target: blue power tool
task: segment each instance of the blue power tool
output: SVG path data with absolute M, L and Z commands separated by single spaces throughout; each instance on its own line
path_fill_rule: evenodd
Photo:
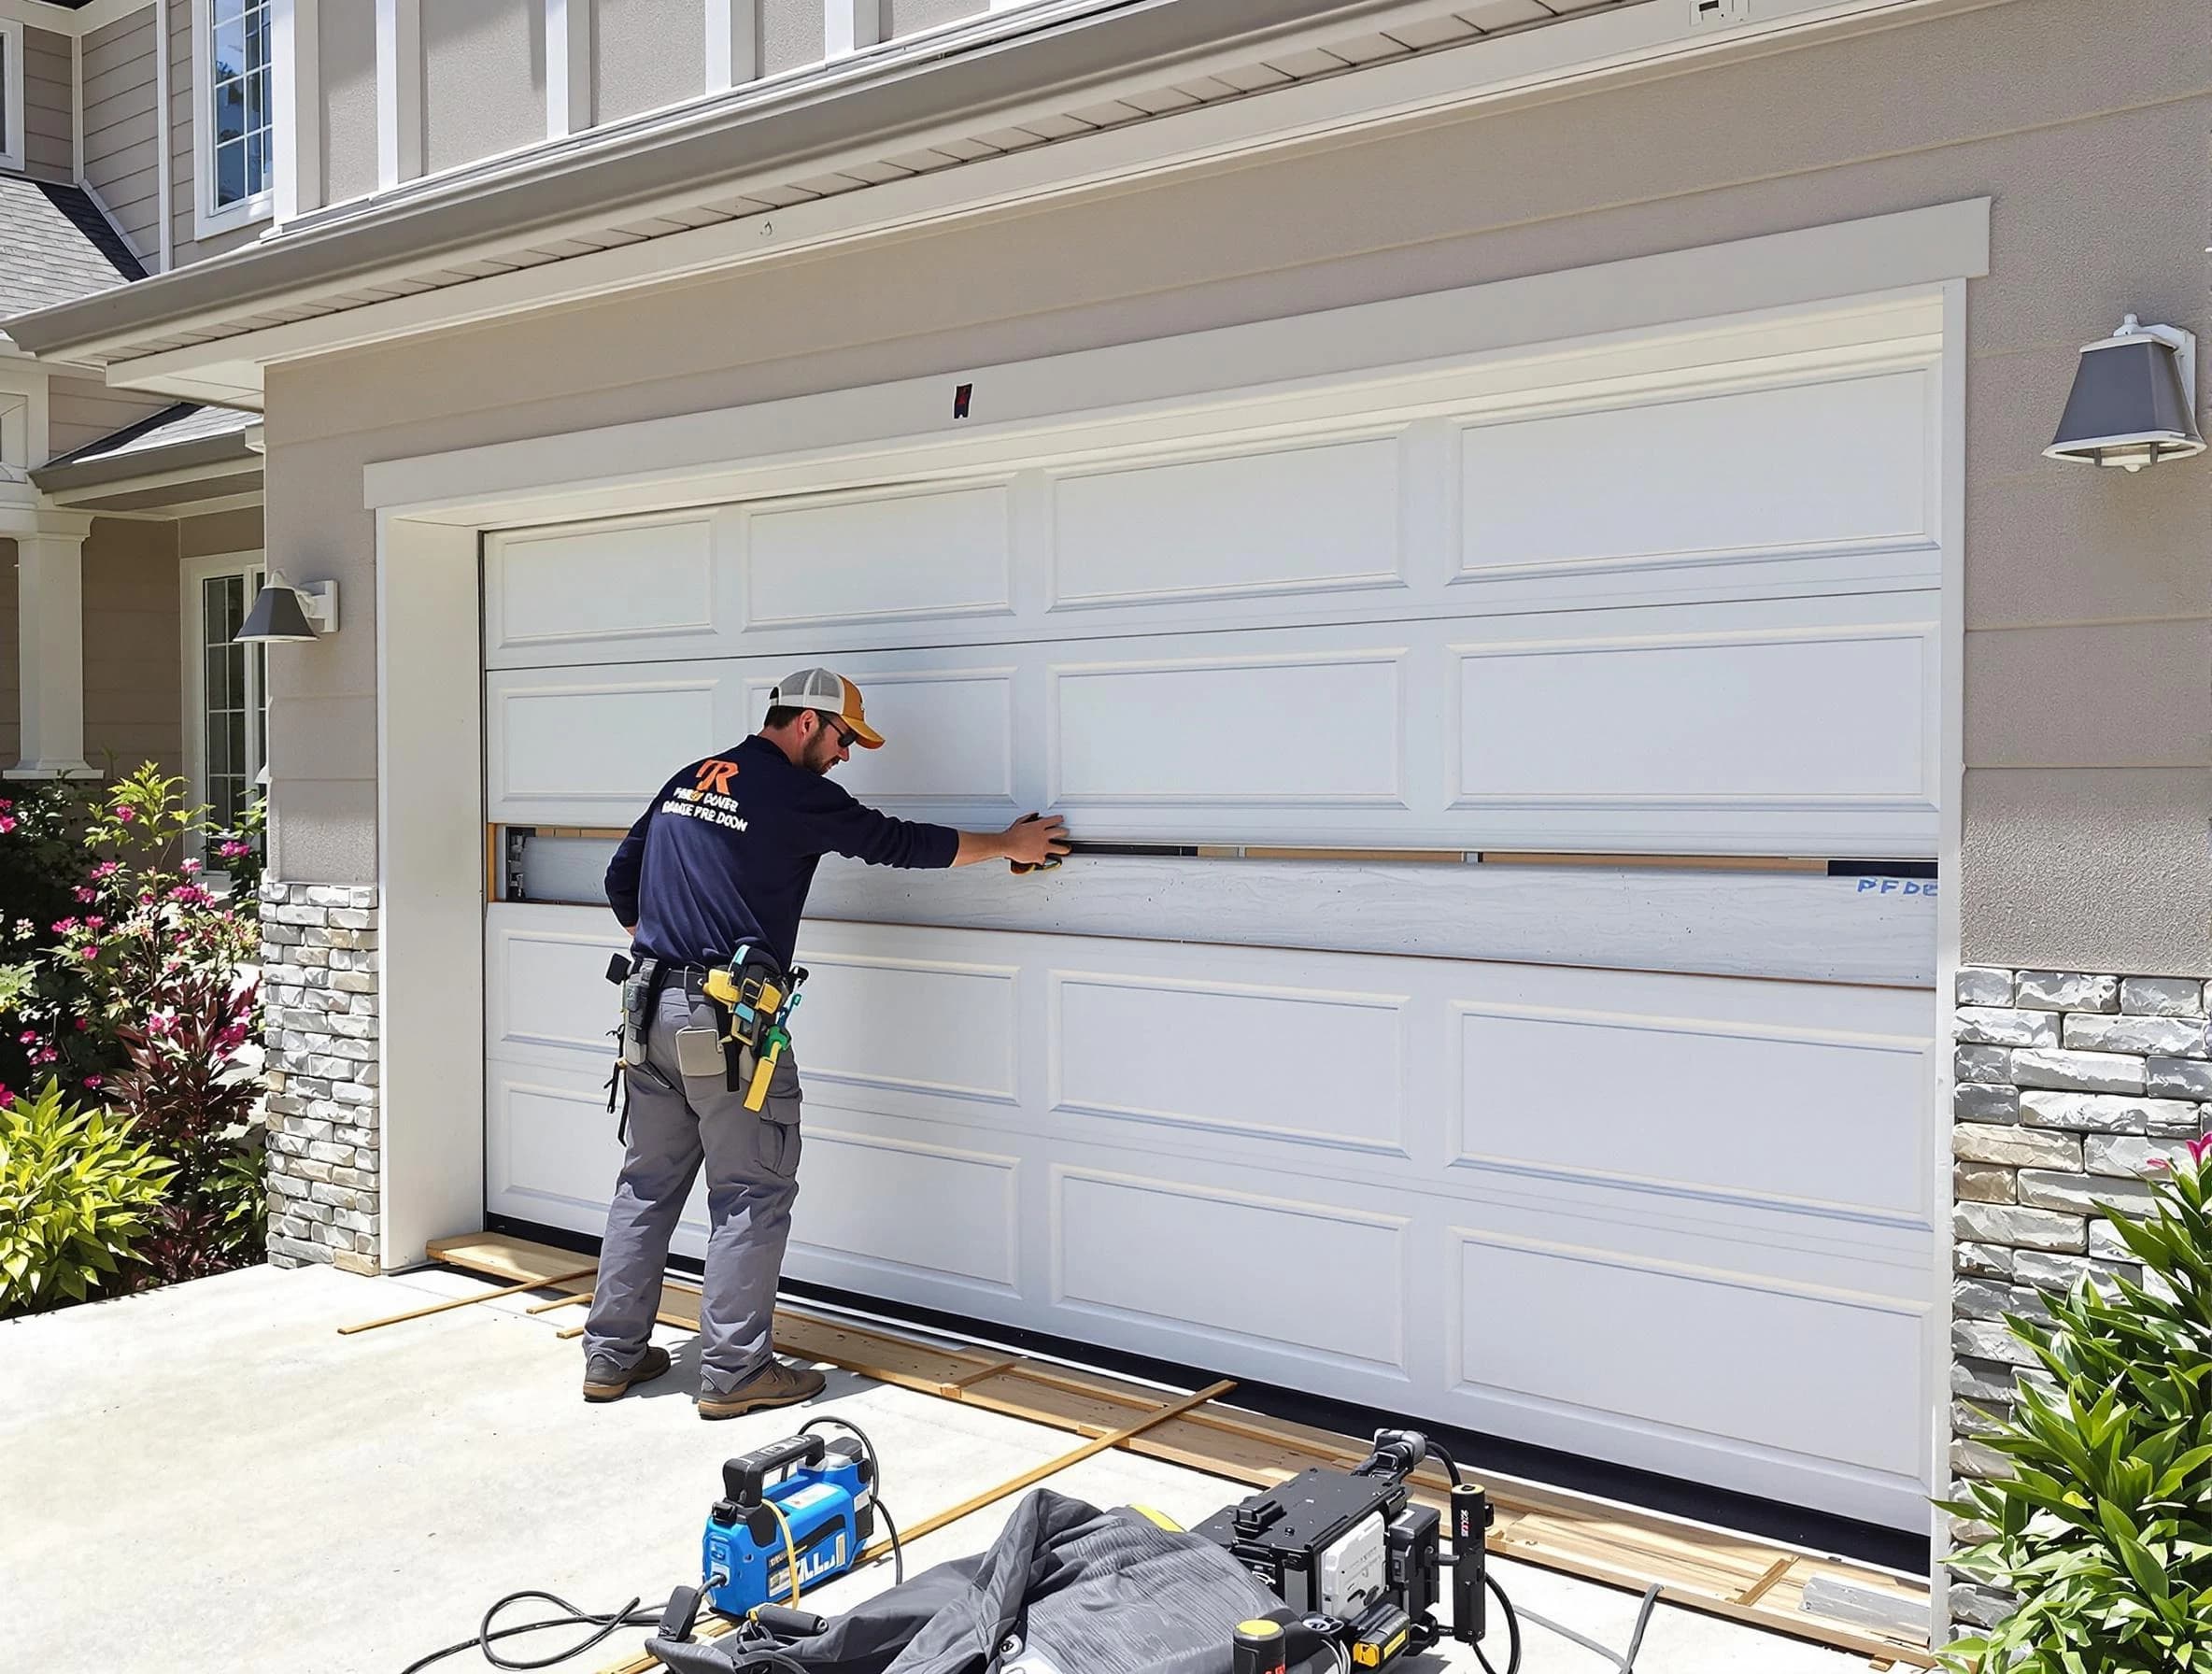
M 712 1507 L 702 1540 L 705 1602 L 719 1614 L 741 1622 L 762 1605 L 793 1605 L 801 1595 L 851 1568 L 873 1534 L 875 1468 L 861 1441 L 841 1436 L 831 1441 L 817 1434 L 801 1434 L 727 1461 L 723 1468 L 725 1497 Z M 790 1572 L 794 1553 L 798 1568 L 796 1587 Z

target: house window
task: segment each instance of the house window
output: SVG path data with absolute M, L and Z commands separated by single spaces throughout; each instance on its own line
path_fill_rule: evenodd
M 0 18 L 0 167 L 21 169 L 24 164 L 23 111 L 24 107 L 22 24 Z
M 217 830 L 234 829 L 262 787 L 259 782 L 265 763 L 265 647 L 232 644 L 262 582 L 262 566 L 259 556 L 205 560 L 189 568 L 186 583 L 186 692 L 187 754 L 191 799 L 208 808 L 207 820 Z
M 206 234 L 268 215 L 274 181 L 273 70 L 269 0 L 194 0 L 196 87 L 195 151 L 199 176 L 199 230 Z

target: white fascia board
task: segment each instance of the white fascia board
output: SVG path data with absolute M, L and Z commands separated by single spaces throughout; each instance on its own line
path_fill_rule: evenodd
M 1998 0 L 1778 0 L 1760 21 L 1727 31 L 1693 30 L 1672 6 L 1657 3 L 1582 15 L 1543 27 L 1280 88 L 737 220 L 109 365 L 110 384 L 235 404 L 259 404 L 262 366 L 688 279 L 855 241 L 1018 208 L 1114 185 L 1240 164 L 1269 151 L 1359 138 L 1515 99 L 1548 97 L 1573 84 L 1667 73 L 1695 60 L 1773 50 L 1781 37 L 1822 27 L 2002 3 Z M 625 206 L 626 220 L 688 206 L 701 192 Z M 880 144 L 820 160 L 820 173 L 871 160 Z M 907 150 L 959 135 L 950 127 L 898 141 Z M 214 314 L 165 322 L 163 331 L 201 329 L 220 323 Z M 348 277 L 345 290 L 405 276 L 397 269 Z M 112 338 L 77 346 L 79 354 L 111 354 L 128 344 Z M 704 195 L 728 199 L 748 190 L 746 181 L 722 181 Z M 602 218 L 539 234 L 537 243 L 597 225 Z M 1468 50 L 1480 52 L 1486 76 L 1470 81 Z
M 1456 376 L 1485 356 L 1504 358 L 1540 345 L 1550 353 L 1605 354 L 1627 333 L 1720 321 L 1740 333 L 1751 317 L 1833 302 L 1894 313 L 1905 298 L 1988 271 L 1990 200 L 1983 198 L 1684 250 L 961 373 L 987 400 L 988 420 L 950 433 L 944 420 L 951 380 L 942 376 L 374 463 L 364 469 L 365 505 L 412 519 L 472 527 L 604 516 L 736 498 L 793 472 L 813 481 L 832 461 L 898 453 L 902 475 L 973 467 L 975 455 L 1058 430 L 1054 445 L 1113 446 L 1118 433 L 1158 442 L 1173 416 L 1194 414 L 1200 430 L 1220 425 L 1223 403 L 1241 402 L 1240 423 L 1290 427 L 1337 421 L 1364 401 L 1403 409 L 1425 376 Z M 1939 317 L 1912 317 L 1907 328 L 1926 333 Z

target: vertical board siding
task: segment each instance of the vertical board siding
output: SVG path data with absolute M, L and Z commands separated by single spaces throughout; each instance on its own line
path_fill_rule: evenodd
M 35 28 L 23 30 L 24 78 L 24 156 L 27 174 L 69 183 L 77 177 L 72 152 L 73 83 L 72 44 L 66 35 Z
M 183 773 L 180 651 L 180 600 L 175 524 L 103 519 L 96 521 L 83 549 L 85 741 L 88 761 L 124 773 L 150 760 L 171 774 Z
M 156 10 L 150 7 L 92 33 L 84 41 L 83 70 L 85 177 L 140 259 L 151 264 L 159 251 L 158 25 Z

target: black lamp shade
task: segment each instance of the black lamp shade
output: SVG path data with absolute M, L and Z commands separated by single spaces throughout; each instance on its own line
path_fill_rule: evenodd
M 2087 347 L 2080 354 L 2072 390 L 2048 456 L 2130 469 L 2198 453 L 2205 449 L 2183 383 L 2178 353 L 2173 345 L 2147 333 L 2121 334 Z
M 306 617 L 296 589 L 278 581 L 262 587 L 248 616 L 233 641 L 239 644 L 311 642 L 319 637 Z

